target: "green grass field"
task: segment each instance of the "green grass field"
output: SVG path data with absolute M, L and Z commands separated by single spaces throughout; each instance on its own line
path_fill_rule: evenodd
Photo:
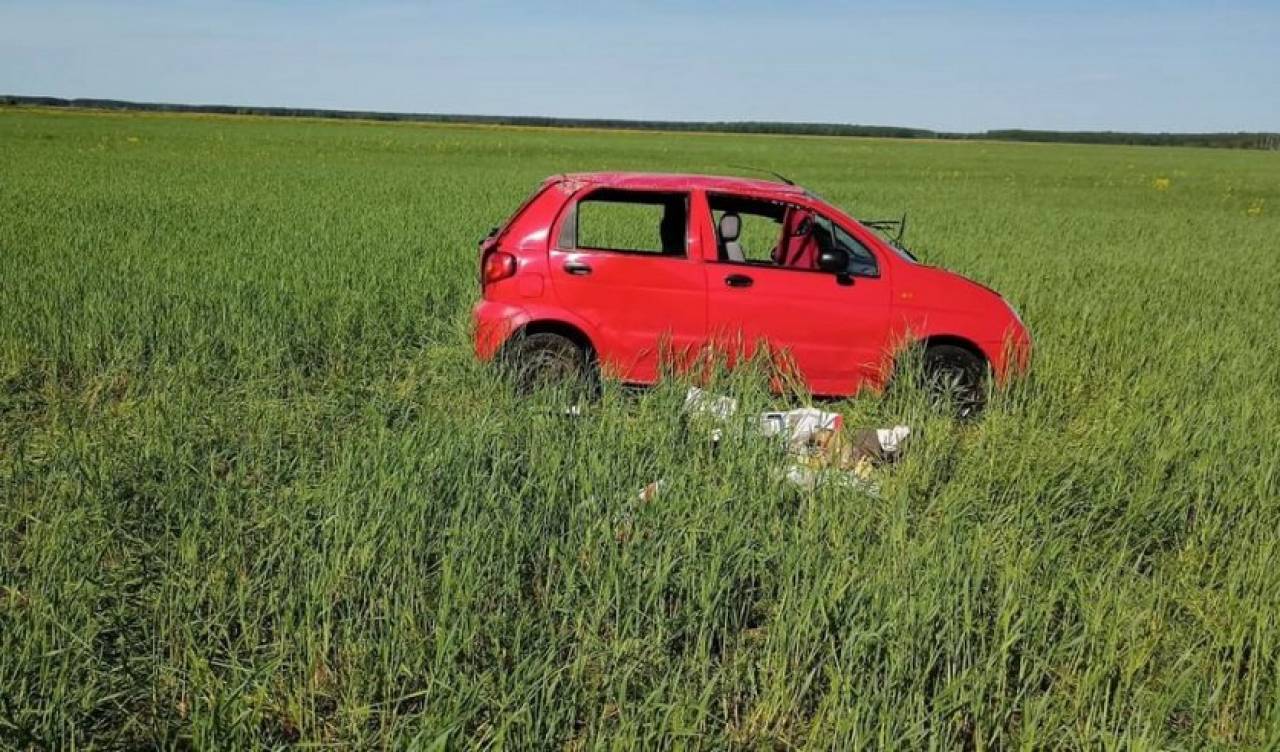
M 1268 748 L 1280 742 L 1280 154 L 1215 150 L 543 130 L 10 110 L 0 111 L 0 747 L 244 747 L 297 744 L 352 747 L 1133 749 Z M 519 400 L 469 353 L 469 308 L 477 295 L 476 242 L 549 173 L 630 168 L 725 173 L 733 163 L 777 168 L 860 216 L 910 214 L 909 241 L 922 257 L 999 288 L 1021 311 L 1037 343 L 1033 377 L 996 397 L 984 420 L 963 426 L 931 414 L 907 393 L 837 403 L 852 425 L 910 422 L 920 434 L 904 462 L 882 476 L 883 499 L 829 487 L 802 493 L 769 474 L 770 448 L 745 437 L 713 455 L 681 426 L 679 383 L 632 396 L 610 388 L 588 418 L 568 421 L 539 400 Z M 734 385 L 749 410 L 771 402 L 757 378 Z M 636 489 L 661 476 L 670 484 L 653 504 L 637 504 Z

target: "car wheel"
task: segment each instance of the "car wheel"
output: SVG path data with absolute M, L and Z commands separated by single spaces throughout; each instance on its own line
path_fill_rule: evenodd
M 591 382 L 591 366 L 588 353 L 576 343 L 560 334 L 546 332 L 519 336 L 507 347 L 503 361 L 513 379 L 518 392 L 526 395 L 540 389 L 568 389 L 576 393 L 585 390 Z
M 923 385 L 932 403 L 939 408 L 953 411 L 958 418 L 975 418 L 985 406 L 987 368 L 984 360 L 967 349 L 953 345 L 940 344 L 928 347 L 923 358 Z

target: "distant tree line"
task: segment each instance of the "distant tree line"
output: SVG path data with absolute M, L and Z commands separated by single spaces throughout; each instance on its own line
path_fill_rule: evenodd
M 38 96 L 0 95 L 0 104 L 12 105 L 284 117 L 297 117 L 551 127 L 835 136 L 854 136 L 911 139 L 990 140 L 1000 141 L 1207 147 L 1280 150 L 1280 132 L 1154 133 L 1107 131 L 1065 131 L 1002 129 L 968 133 L 948 132 L 906 127 L 827 123 L 736 121 L 672 121 L 530 116 L 504 116 L 428 113 L 401 113 L 303 108 L 145 103 L 106 99 L 68 99 Z

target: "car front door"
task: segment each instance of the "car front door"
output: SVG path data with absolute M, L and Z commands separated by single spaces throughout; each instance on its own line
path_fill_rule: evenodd
M 706 339 L 706 284 L 700 235 L 691 229 L 689 219 L 696 199 L 705 213 L 705 201 L 691 193 L 597 188 L 575 198 L 556 226 L 549 249 L 549 274 L 560 304 L 595 328 L 597 353 L 607 373 L 628 382 L 651 383 L 657 379 L 664 357 L 686 362 Z
M 812 221 L 801 224 L 800 231 L 813 234 L 814 246 L 836 245 L 850 251 L 851 265 L 844 275 L 815 270 L 817 253 L 809 254 L 813 259 L 787 266 L 786 253 L 775 251 L 767 261 L 748 251 L 745 261 L 730 261 L 721 242 L 718 254 L 707 254 L 708 332 L 714 347 L 737 356 L 751 356 L 762 341 L 767 344 L 775 361 L 779 359 L 798 372 L 813 393 L 825 395 L 854 394 L 862 384 L 881 382 L 888 344 L 890 289 L 884 265 L 850 231 L 813 210 L 788 204 L 781 212 L 782 217 L 794 216 L 796 210 L 812 212 Z M 750 204 L 731 200 L 725 204 L 739 214 L 751 210 Z M 784 249 L 801 245 L 784 234 L 774 247 Z M 794 232 L 793 223 L 783 220 L 780 229 Z M 710 206 L 714 208 L 718 200 L 713 195 Z

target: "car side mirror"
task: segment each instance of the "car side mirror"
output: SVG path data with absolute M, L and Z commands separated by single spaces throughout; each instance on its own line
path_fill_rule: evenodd
M 849 253 L 845 250 L 840 248 L 829 248 L 821 251 L 818 258 L 818 268 L 822 271 L 837 274 L 845 274 L 848 270 L 850 259 Z

